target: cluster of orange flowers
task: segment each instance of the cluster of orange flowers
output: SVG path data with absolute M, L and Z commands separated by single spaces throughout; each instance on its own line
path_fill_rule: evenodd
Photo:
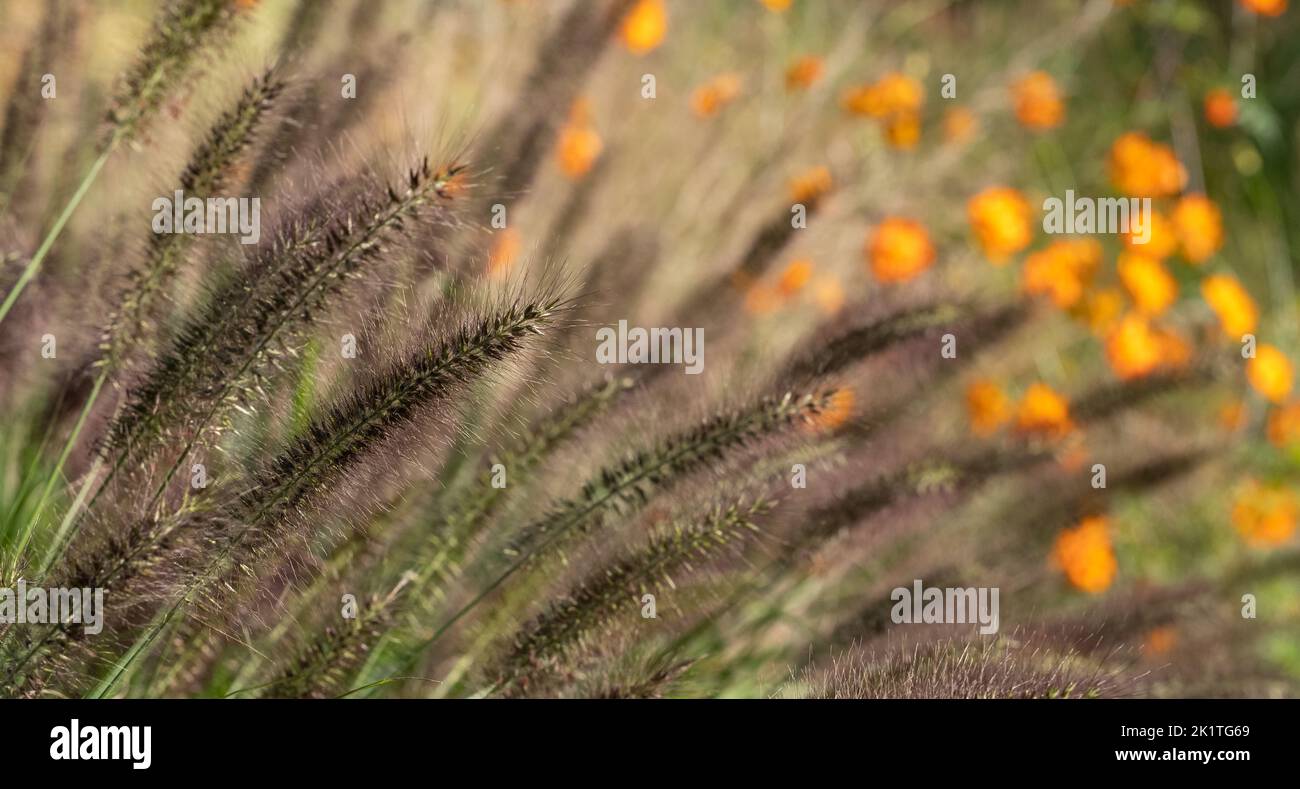
M 1123 237 L 1126 247 L 1117 260 L 1117 275 L 1132 304 L 1133 311 L 1112 327 L 1107 338 L 1107 356 L 1120 378 L 1140 377 L 1162 367 L 1179 367 L 1191 358 L 1191 350 L 1187 343 L 1169 330 L 1152 326 L 1150 322 L 1162 316 L 1177 300 L 1180 292 L 1177 283 L 1164 261 L 1180 249 L 1187 262 L 1201 264 L 1221 246 L 1223 237 L 1221 221 L 1217 207 L 1203 195 L 1184 195 L 1174 206 L 1171 219 L 1154 210 L 1145 218 L 1150 228 L 1149 240 L 1143 245 L 1130 234 Z M 1167 163 L 1174 158 L 1172 151 L 1142 138 L 1139 146 L 1156 145 L 1162 153 L 1141 164 L 1129 161 L 1116 151 L 1133 143 L 1134 135 L 1126 135 L 1112 147 L 1112 176 L 1119 182 L 1141 184 L 1158 191 L 1162 182 L 1181 183 L 1184 177 L 1180 165 Z M 1151 167 L 1154 162 L 1156 171 L 1142 173 L 1135 170 Z
M 1108 160 L 1108 168 L 1111 181 L 1121 193 L 1135 197 L 1161 198 L 1174 196 L 1181 192 L 1187 181 L 1187 171 L 1169 146 L 1154 141 L 1141 132 L 1127 132 L 1119 137 L 1112 145 Z
M 1153 326 L 1139 314 L 1131 313 L 1123 317 L 1108 333 L 1105 340 L 1105 353 L 1108 361 L 1117 376 L 1122 379 L 1130 379 L 1142 377 L 1162 368 L 1179 368 L 1191 360 L 1192 350 L 1187 342 L 1171 330 Z
M 873 83 L 857 86 L 845 92 L 841 99 L 841 106 L 851 114 L 870 118 L 883 124 L 886 141 L 893 147 L 906 150 L 914 148 L 919 143 L 921 128 L 920 111 L 924 101 L 924 93 L 921 84 L 913 78 L 897 72 L 890 72 Z
M 918 144 L 921 133 L 921 110 L 924 103 L 924 94 L 921 84 L 915 78 L 892 71 L 874 82 L 855 86 L 842 94 L 841 105 L 850 114 L 871 118 L 881 123 L 886 143 L 897 149 L 910 150 Z M 1042 131 L 1058 127 L 1065 119 L 1065 104 L 1060 88 L 1051 76 L 1040 70 L 1024 76 L 1009 87 L 1015 116 L 1024 127 L 1033 131 Z M 978 117 L 968 108 L 957 105 L 944 112 L 943 127 L 945 139 L 952 143 L 960 143 L 969 139 L 979 127 Z
M 749 313 L 757 315 L 767 314 L 789 304 L 802 293 L 807 293 L 815 306 L 824 314 L 833 315 L 842 308 L 845 296 L 839 278 L 831 274 L 816 275 L 812 260 L 800 258 L 790 262 L 770 281 L 739 281 L 734 284 L 745 291 L 745 308 Z M 834 179 L 827 166 L 816 166 L 790 179 L 788 190 L 791 204 L 800 204 L 811 210 L 834 190 Z
M 732 102 L 740 95 L 743 83 L 739 74 L 732 72 L 724 72 L 713 77 L 695 88 L 690 95 L 689 103 L 692 111 L 698 118 L 708 118 L 715 115 Z
M 1145 217 L 1151 233 L 1145 243 L 1126 233 L 1112 278 L 1103 275 L 1103 245 L 1091 238 L 1060 238 L 1026 254 L 1020 274 L 1022 292 L 1043 299 L 1081 321 L 1102 339 L 1106 360 L 1118 378 L 1131 379 L 1187 364 L 1194 353 L 1188 341 L 1159 323 L 1180 298 L 1180 287 L 1168 264 L 1175 256 L 1195 268 L 1205 266 L 1224 245 L 1224 230 L 1220 208 L 1204 194 L 1187 193 L 1188 173 L 1171 147 L 1135 130 L 1116 138 L 1107 155 L 1108 176 L 1120 195 L 1166 201 Z M 1043 383 L 1033 383 L 1016 403 L 995 382 L 979 379 L 966 388 L 966 404 L 972 432 L 987 437 L 1009 424 L 1022 436 L 1056 440 L 1075 432 L 1067 399 Z M 844 111 L 879 122 L 888 146 L 911 150 L 920 142 L 924 89 L 914 77 L 891 71 L 875 81 L 850 88 L 840 96 Z M 987 260 L 1003 266 L 1033 245 L 1035 214 L 1024 194 L 1009 186 L 992 186 L 969 198 L 966 207 L 972 234 Z M 914 218 L 886 215 L 869 232 L 864 251 L 869 271 L 879 283 L 906 283 L 932 267 L 938 254 L 925 226 Z M 1059 534 L 1051 557 L 1074 587 L 1095 594 L 1108 588 L 1118 571 L 1107 517 L 1090 517 Z M 1247 382 L 1272 405 L 1266 429 L 1269 440 L 1280 447 L 1300 446 L 1300 400 L 1289 400 L 1295 381 L 1290 359 L 1276 346 L 1260 343 L 1246 365 Z M 1238 491 L 1231 522 L 1250 545 L 1273 546 L 1292 538 L 1300 515 L 1300 499 L 1294 491 L 1253 481 Z M 746 309 L 757 314 L 772 312 L 805 293 L 824 313 L 835 314 L 845 302 L 839 278 L 817 272 L 812 260 L 799 257 L 764 282 L 744 282 Z M 1066 122 L 1064 93 L 1049 73 L 1034 70 L 1008 86 L 1012 110 L 1018 123 L 1031 132 L 1051 131 Z M 1217 319 L 1223 336 L 1236 343 L 1259 328 L 1259 309 L 1245 287 L 1230 274 L 1212 273 L 1200 279 L 1199 293 Z M 576 102 L 558 140 L 556 154 L 561 170 L 572 179 L 583 177 L 603 150 L 585 102 Z M 669 19 L 664 0 L 637 0 L 618 31 L 627 50 L 641 56 L 661 46 Z M 727 71 L 700 84 L 690 93 L 689 108 L 698 118 L 713 118 L 742 94 L 741 75 Z M 812 207 L 833 189 L 830 171 L 822 166 L 796 177 L 790 184 L 791 201 Z M 1203 114 L 1208 125 L 1225 130 L 1238 122 L 1238 104 L 1231 90 L 1215 87 L 1203 97 Z M 790 92 L 810 89 L 825 76 L 822 58 L 804 54 L 787 65 L 784 84 Z M 948 142 L 963 142 L 975 135 L 980 120 L 966 107 L 947 110 L 942 126 Z M 851 418 L 855 394 L 846 388 L 810 426 L 814 430 L 833 429 Z M 500 231 L 488 265 L 492 273 L 507 270 L 521 245 L 517 232 Z M 1287 9 L 1288 0 L 1238 0 L 1243 7 L 1261 16 L 1278 16 Z M 794 0 L 757 0 L 775 14 L 788 10 Z M 1234 423 L 1241 423 L 1242 404 L 1236 404 Z
M 1046 384 L 1035 382 L 1026 389 L 1018 404 L 1014 404 L 1001 387 L 988 379 L 977 379 L 967 386 L 965 395 L 967 411 L 972 430 L 978 435 L 990 436 L 1009 422 L 1021 436 L 1060 440 L 1075 432 L 1075 424 L 1071 418 L 1068 400 Z M 1086 518 L 1074 528 L 1064 530 L 1057 538 L 1052 554 L 1053 563 L 1063 571 L 1070 583 L 1078 589 L 1092 593 L 1104 591 L 1111 583 L 1117 571 L 1117 562 L 1110 542 L 1108 520 L 1103 517 Z
M 986 379 L 979 379 L 966 386 L 966 407 L 972 430 L 980 436 L 990 436 L 1004 425 L 1014 420 L 1014 428 L 1021 436 L 1058 439 L 1074 432 L 1075 426 L 1071 418 L 1068 400 L 1046 384 L 1035 382 L 1027 388 L 1018 404 L 1014 405 L 1005 392 L 995 383 Z
M 1082 300 L 1087 287 L 1100 265 L 1102 254 L 1101 245 L 1093 239 L 1062 239 L 1054 242 L 1044 249 L 1027 256 L 1022 275 L 1022 287 L 1027 294 L 1047 296 L 1058 308 L 1067 309 L 1077 306 Z
M 1190 345 L 1170 329 L 1153 325 L 1178 299 L 1178 284 L 1164 262 L 1177 251 L 1186 262 L 1201 266 L 1221 248 L 1224 235 L 1219 207 L 1202 194 L 1188 194 L 1178 197 L 1168 215 L 1154 210 L 1148 218 L 1151 238 L 1144 245 L 1128 234 L 1115 271 L 1124 293 L 1092 287 L 1101 262 L 1101 246 L 1092 239 L 1060 239 L 1027 256 L 1022 273 L 1022 288 L 1026 293 L 1045 297 L 1060 309 L 1069 310 L 1104 337 L 1106 357 L 1119 378 L 1134 378 L 1187 363 L 1193 354 Z M 1026 198 L 1015 188 L 995 185 L 969 199 L 967 209 L 974 238 L 992 263 L 1005 266 L 1011 256 L 1028 248 L 1033 239 L 1033 213 Z M 1124 134 L 1110 150 L 1111 177 L 1122 191 L 1135 196 L 1176 196 L 1186 182 L 1186 173 L 1171 150 L 1139 133 Z M 1257 327 L 1258 309 L 1246 290 L 1229 274 L 1213 274 L 1202 280 L 1201 292 L 1228 337 L 1238 341 Z M 1288 357 L 1272 345 L 1261 344 L 1247 366 L 1247 381 L 1268 400 L 1280 404 L 1292 391 L 1293 372 Z M 1125 314 L 1124 295 L 1129 305 Z
M 747 312 L 756 315 L 769 314 L 788 305 L 802 294 L 806 294 L 813 305 L 826 315 L 834 315 L 842 309 L 845 299 L 843 287 L 838 277 L 832 274 L 817 274 L 813 262 L 805 257 L 790 261 L 771 281 L 743 282 L 736 283 L 745 290 L 744 306 Z
M 1250 480 L 1239 489 L 1231 514 L 1233 525 L 1249 545 L 1257 547 L 1273 547 L 1284 544 L 1294 537 L 1300 517 L 1300 497 L 1294 489 Z M 1253 330 L 1257 317 L 1254 305 L 1234 281 L 1207 277 L 1202 284 L 1205 297 L 1218 314 L 1225 332 L 1235 339 Z M 1279 403 L 1288 396 L 1292 387 L 1292 375 L 1289 360 L 1276 348 L 1261 345 L 1247 370 L 1252 383 L 1270 402 Z M 1280 447 L 1300 445 L 1300 400 L 1273 409 L 1268 420 L 1267 434 L 1270 441 Z M 1242 4 L 1256 13 L 1267 16 L 1278 16 L 1287 9 L 1287 0 L 1241 0 Z M 1222 108 L 1218 117 L 1225 123 L 1215 123 L 1211 107 L 1211 98 L 1206 99 L 1206 118 L 1216 126 L 1230 125 L 1235 119 L 1235 102 L 1231 116 Z
M 1244 484 L 1237 494 L 1231 513 L 1231 518 L 1234 526 L 1249 545 L 1262 548 L 1279 546 L 1289 541 L 1295 534 L 1300 513 L 1300 497 L 1294 490 L 1278 485 L 1267 485 L 1252 479 Z

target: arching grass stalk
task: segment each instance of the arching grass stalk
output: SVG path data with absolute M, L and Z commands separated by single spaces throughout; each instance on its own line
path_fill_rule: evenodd
M 460 571 L 460 564 L 479 529 L 500 505 L 506 489 L 492 486 L 492 474 L 489 470 L 478 479 L 474 489 L 453 505 L 441 523 L 432 524 L 433 536 L 422 535 L 424 544 L 417 548 L 417 559 L 402 576 L 410 579 L 410 587 L 392 607 L 391 618 L 401 614 L 411 621 L 427 615 L 434 599 L 442 600 L 443 586 Z M 573 439 L 578 432 L 606 411 L 635 384 L 631 377 L 608 377 L 582 390 L 542 418 L 513 446 L 491 459 L 507 468 L 516 487 L 555 448 Z M 379 635 L 359 673 L 363 675 L 387 654 L 385 647 L 393 647 L 391 630 Z M 409 653 L 397 651 L 395 661 L 414 659 Z M 427 588 L 435 578 L 439 582 L 431 589 Z M 396 646 L 398 650 L 409 648 L 408 644 Z
M 455 625 L 516 573 L 542 555 L 559 546 L 559 541 L 581 526 L 591 516 L 610 507 L 634 505 L 647 499 L 652 490 L 759 438 L 772 435 L 797 422 L 807 422 L 825 410 L 836 392 L 832 390 L 819 395 L 796 395 L 789 393 L 779 398 L 765 398 L 745 409 L 724 414 L 650 449 L 641 451 L 617 466 L 604 469 L 585 484 L 579 497 L 564 501 L 548 515 L 524 528 L 507 549 L 507 554 L 519 557 L 438 628 L 415 652 L 421 652 L 433 645 Z
M 77 440 L 82 426 L 109 376 L 122 368 L 128 349 L 140 340 L 142 326 L 149 319 L 159 292 L 176 272 L 193 237 L 187 234 L 155 235 L 151 236 L 147 255 L 143 264 L 131 272 L 133 280 L 103 332 L 95 380 L 74 430 L 67 440 L 56 468 L 37 507 L 31 526 L 41 518 L 51 487 L 60 479 L 64 461 Z M 272 68 L 251 82 L 235 103 L 212 124 L 203 140 L 196 148 L 179 180 L 179 189 L 192 197 L 205 198 L 216 194 L 228 181 L 243 152 L 252 144 L 259 125 L 286 86 Z M 102 458 L 97 458 L 65 516 L 42 564 L 46 571 L 61 553 L 62 547 L 103 464 Z M 112 471 L 98 489 L 103 490 L 112 477 Z
M 501 659 L 495 673 L 499 676 L 498 693 L 510 694 L 527 689 L 540 671 L 554 670 L 615 622 L 619 614 L 641 604 L 641 594 L 677 587 L 673 576 L 698 570 L 726 550 L 736 550 L 749 534 L 758 532 L 757 521 L 777 503 L 761 498 L 749 502 L 744 497 L 656 532 L 645 545 L 609 565 L 590 572 L 572 591 L 550 605 L 515 641 L 508 653 Z
M 449 199 L 448 185 L 464 168 L 454 165 L 433 173 L 425 159 L 407 175 L 407 188 L 399 193 L 388 187 L 381 199 L 364 200 L 343 217 L 331 220 L 315 217 L 300 221 L 254 263 L 251 287 L 238 277 L 215 292 L 211 304 L 186 326 L 175 345 L 112 421 L 106 458 L 116 455 L 85 509 L 92 509 L 116 476 L 142 445 L 162 434 L 171 422 L 198 422 L 181 451 L 175 458 L 146 508 L 153 509 L 207 427 L 232 403 L 232 394 L 247 396 L 251 388 L 245 380 L 268 355 L 273 341 L 312 318 L 321 305 L 366 262 L 381 253 L 390 235 L 403 228 L 405 219 L 436 199 Z M 243 94 L 238 107 L 219 122 L 183 177 L 199 183 L 214 183 L 218 177 L 205 175 L 205 160 L 226 161 L 243 149 L 257 119 L 283 87 L 269 73 Z M 45 564 L 50 567 L 75 533 L 77 508 L 73 509 L 60 528 L 61 538 Z
M 269 355 L 273 343 L 313 319 L 325 302 L 367 263 L 386 249 L 386 243 L 426 206 L 452 198 L 448 187 L 465 167 L 455 165 L 433 172 L 425 158 L 407 174 L 405 190 L 386 189 L 381 199 L 364 201 L 351 211 L 324 224 L 313 222 L 295 231 L 285 247 L 260 264 L 251 287 L 237 280 L 216 294 L 211 305 L 182 334 L 171 354 L 165 357 L 149 381 L 137 392 L 109 434 L 109 446 L 116 455 L 114 471 L 135 456 L 140 443 L 150 441 L 179 421 L 189 427 L 189 435 L 155 491 L 148 507 L 155 506 L 191 451 L 218 416 L 253 390 L 246 380 Z
M 139 59 L 127 77 L 123 92 L 116 101 L 110 117 L 113 126 L 98 155 L 0 306 L 0 323 L 4 320 L 23 291 L 36 276 L 58 237 L 118 146 L 135 135 L 144 123 L 161 105 L 166 95 L 188 71 L 200 46 L 215 32 L 223 28 L 233 16 L 231 8 L 224 0 L 180 0 L 169 5 L 160 16 L 151 39 L 143 48 Z
M 150 642 L 197 593 L 218 578 L 228 562 L 266 542 L 266 533 L 307 495 L 352 466 L 370 449 L 394 432 L 408 425 L 420 409 L 445 400 L 455 389 L 486 373 L 521 348 L 530 336 L 543 334 L 569 306 L 563 298 L 549 296 L 532 301 L 515 302 L 473 325 L 463 327 L 441 344 L 397 365 L 313 423 L 297 441 L 274 460 L 230 514 L 231 524 L 241 524 L 220 550 L 187 585 L 167 611 L 151 627 L 144 643 Z M 128 655 L 102 692 L 107 693 L 141 652 L 137 650 Z M 244 544 L 252 536 L 252 546 Z
M 562 405 L 542 420 L 519 442 L 494 460 L 507 469 L 515 486 L 519 485 L 554 448 L 570 440 L 578 431 L 604 412 L 621 396 L 633 388 L 634 382 L 631 377 L 611 377 L 578 393 L 573 400 Z M 478 527 L 499 507 L 507 489 L 492 485 L 492 474 L 489 470 L 481 476 L 474 491 L 458 504 L 446 518 L 443 526 L 430 541 L 432 545 L 416 576 L 413 592 L 417 596 L 434 577 L 446 577 L 454 573 Z

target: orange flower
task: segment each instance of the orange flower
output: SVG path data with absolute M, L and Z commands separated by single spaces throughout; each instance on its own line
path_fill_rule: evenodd
M 1054 128 L 1060 125 L 1064 118 L 1064 105 L 1057 85 L 1050 75 L 1042 71 L 1035 71 L 1014 83 L 1011 88 L 1016 117 L 1024 127 L 1033 131 L 1040 131 Z
M 1068 309 L 1081 301 L 1086 285 L 1101 261 L 1101 245 L 1093 239 L 1061 239 L 1053 242 L 1046 248 L 1027 256 L 1022 274 L 1022 286 L 1025 292 L 1036 295 L 1049 295 L 1056 306 L 1062 309 Z
M 845 387 L 835 390 L 831 395 L 825 408 L 811 417 L 807 423 L 808 429 L 814 432 L 826 432 L 834 429 L 846 423 L 853 416 L 855 403 L 855 394 L 853 389 Z
M 875 109 L 871 85 L 858 85 L 847 90 L 842 94 L 840 102 L 843 110 L 856 115 L 870 116 Z
M 521 238 L 519 232 L 513 227 L 507 227 L 494 234 L 495 239 L 488 256 L 487 272 L 490 277 L 500 277 L 507 273 L 511 268 L 518 255 L 521 248 Z
M 1123 318 L 1107 337 L 1105 350 L 1108 361 L 1118 377 L 1122 379 L 1130 379 L 1144 376 L 1155 370 L 1162 362 L 1162 347 L 1160 335 L 1151 329 L 1144 319 L 1136 315 L 1128 315 Z
M 1062 470 L 1070 474 L 1078 473 L 1088 462 L 1090 454 L 1080 436 L 1074 436 L 1055 452 L 1056 463 Z
M 1142 648 L 1143 655 L 1148 658 L 1155 658 L 1169 653 L 1177 643 L 1177 630 L 1172 626 L 1161 626 L 1153 629 L 1146 635 Z
M 902 282 L 912 279 L 930 266 L 935 258 L 935 251 L 925 228 L 918 222 L 907 218 L 890 217 L 883 220 L 869 239 L 866 252 L 874 275 L 881 283 Z
M 1150 229 L 1149 238 L 1145 244 L 1141 243 L 1129 232 L 1123 233 L 1121 237 L 1124 243 L 1135 252 L 1160 260 L 1164 260 L 1178 251 L 1178 237 L 1173 223 L 1163 214 L 1153 210 L 1146 219 Z
M 557 142 L 556 153 L 561 170 L 570 179 L 577 180 L 584 176 L 591 168 L 603 149 L 603 143 L 599 135 L 591 125 L 589 107 L 585 98 L 575 101 L 566 124 L 561 130 Z
M 1288 0 L 1241 0 L 1241 4 L 1250 11 L 1263 16 L 1276 17 L 1281 15 L 1286 11 L 1288 4 Z
M 1118 274 L 1124 286 L 1129 293 L 1138 311 L 1147 316 L 1157 316 L 1163 313 L 1175 300 L 1178 294 L 1178 284 L 1160 261 L 1154 258 L 1132 252 L 1122 252 L 1118 260 Z
M 1069 414 L 1069 409 L 1067 400 L 1043 383 L 1035 383 L 1028 388 L 1017 409 L 1016 420 L 1016 428 L 1020 433 L 1056 438 L 1071 432 L 1074 426 Z
M 794 90 L 807 89 L 817 82 L 823 74 L 824 70 L 822 58 L 811 55 L 804 55 L 793 62 L 787 69 L 785 77 L 787 90 Z
M 1109 534 L 1109 519 L 1103 516 L 1092 516 L 1083 519 L 1077 526 L 1063 530 L 1056 539 L 1052 555 L 1055 565 L 1064 572 L 1069 583 L 1079 590 L 1092 594 L 1100 593 L 1110 586 L 1118 570 L 1118 566 Z
M 954 107 L 945 113 L 943 121 L 944 136 L 946 141 L 953 144 L 960 144 L 971 138 L 978 130 L 979 122 L 977 117 L 970 109 L 963 107 Z
M 1300 444 L 1300 401 L 1294 401 L 1290 403 L 1274 409 L 1270 413 L 1267 425 L 1267 435 L 1270 442 L 1279 447 L 1283 448 L 1294 445 Z
M 1182 197 L 1173 209 L 1172 218 L 1181 247 L 1183 256 L 1190 262 L 1198 264 L 1203 262 L 1211 256 L 1223 245 L 1223 231 L 1221 214 L 1217 206 L 1203 195 L 1192 194 Z
M 811 261 L 804 259 L 797 259 L 788 264 L 779 277 L 776 289 L 784 297 L 790 297 L 800 292 L 812 277 L 813 265 Z
M 873 84 L 858 87 L 850 90 L 842 98 L 842 107 L 851 113 L 881 119 L 902 113 L 920 111 L 924 98 L 921 84 L 908 76 L 892 71 Z
M 1217 316 L 1224 333 L 1232 340 L 1238 341 L 1246 334 L 1254 332 L 1258 319 L 1258 310 L 1253 300 L 1236 279 L 1227 275 L 1216 274 L 1206 277 L 1201 284 L 1202 295 Z
M 792 0 L 759 0 L 768 10 L 775 12 L 782 12 L 786 10 L 791 6 Z
M 1204 115 L 1209 124 L 1218 128 L 1226 128 L 1235 124 L 1238 112 L 1235 98 L 1229 90 L 1222 88 L 1217 88 L 1208 92 L 1204 99 Z
M 1172 331 L 1163 329 L 1155 329 L 1160 344 L 1162 360 L 1162 366 L 1166 368 L 1179 368 L 1185 366 L 1191 359 L 1193 355 L 1192 345 L 1186 340 Z
M 746 311 L 753 315 L 764 315 L 772 312 L 779 308 L 782 302 L 782 297 L 775 287 L 761 283 L 755 283 L 746 289 L 744 304 Z
M 718 75 L 696 88 L 690 95 L 690 106 L 694 114 L 700 118 L 711 117 L 737 97 L 741 91 L 742 83 L 740 76 L 736 73 L 729 72 Z
M 1218 412 L 1218 420 L 1221 427 L 1228 432 L 1235 432 L 1243 427 L 1246 423 L 1246 407 L 1244 401 L 1238 398 L 1234 398 L 1221 406 Z
M 819 277 L 812 285 L 812 297 L 819 310 L 828 315 L 837 314 L 842 308 L 845 300 L 843 288 L 838 278 L 832 275 Z
M 620 37 L 625 47 L 634 54 L 643 55 L 656 49 L 663 41 L 667 28 L 667 12 L 663 0 L 639 0 L 623 19 L 620 31 Z
M 1011 254 L 1024 249 L 1032 240 L 1031 209 L 1028 203 L 1017 190 L 1007 187 L 990 187 L 971 198 L 967 205 L 968 216 L 979 244 L 991 261 L 1000 265 Z
M 434 175 L 435 189 L 436 194 L 445 199 L 453 199 L 465 196 L 470 188 L 468 183 L 469 171 L 464 165 L 453 163 L 439 169 Z
M 1172 149 L 1165 145 L 1153 142 L 1149 137 L 1139 132 L 1128 132 L 1120 136 L 1112 146 L 1109 156 L 1109 171 L 1112 182 L 1123 194 L 1139 197 L 1165 197 L 1174 195 L 1181 191 L 1187 180 L 1186 170 L 1178 160 Z
M 1010 419 L 1010 402 L 1002 389 L 992 382 L 983 379 L 972 382 L 966 389 L 965 396 L 967 411 L 972 430 L 976 435 L 987 436 L 994 432 Z
M 1104 288 L 1088 294 L 1085 299 L 1079 311 L 1081 318 L 1095 334 L 1102 335 L 1109 331 L 1124 309 L 1124 296 L 1117 288 Z
M 833 180 L 829 169 L 824 166 L 817 166 L 791 179 L 789 186 L 789 192 L 792 203 L 799 203 L 809 206 L 814 205 L 833 188 Z
M 920 136 L 920 117 L 918 112 L 903 112 L 890 117 L 885 124 L 885 138 L 890 147 L 901 150 L 911 150 L 918 144 Z
M 1284 544 L 1291 539 L 1296 530 L 1297 518 L 1300 513 L 1300 500 L 1294 491 L 1274 485 L 1265 485 L 1255 480 L 1249 480 L 1238 492 L 1231 513 L 1233 525 L 1249 546 L 1260 548 L 1275 547 Z
M 1290 394 L 1293 384 L 1293 369 L 1289 360 L 1277 347 L 1267 344 L 1260 344 L 1256 349 L 1256 356 L 1248 361 L 1246 370 L 1248 380 L 1253 388 L 1271 402 L 1280 403 Z
M 875 117 L 884 117 L 896 114 L 910 112 L 914 113 L 919 111 L 924 101 L 923 88 L 917 80 L 897 72 L 892 72 L 887 74 L 873 85 L 872 107 L 877 112 L 869 113 Z

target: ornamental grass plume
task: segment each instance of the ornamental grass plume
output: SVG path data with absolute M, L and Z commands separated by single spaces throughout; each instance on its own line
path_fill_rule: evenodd
M 109 130 L 97 147 L 99 154 L 72 195 L 0 305 L 0 323 L 7 316 L 24 289 L 35 277 L 58 237 L 112 154 L 119 146 L 136 138 L 146 123 L 157 111 L 167 95 L 179 87 L 192 72 L 194 61 L 202 49 L 229 28 L 237 10 L 236 5 L 228 0 L 176 0 L 164 8 L 156 22 L 150 40 L 142 47 L 137 62 L 124 78 L 122 86 L 107 114 Z
M 186 195 L 206 200 L 231 186 L 230 180 L 237 176 L 241 158 L 255 142 L 257 133 L 286 87 L 285 82 L 271 69 L 249 83 L 232 108 L 220 116 L 210 128 L 178 179 L 178 188 Z M 101 365 L 121 364 L 124 350 L 140 341 L 138 333 L 155 321 L 153 303 L 175 273 L 193 237 L 182 234 L 153 234 L 141 268 L 132 270 L 128 276 L 127 292 L 120 298 L 121 308 L 113 314 L 103 333 Z
M 445 189 L 462 167 L 454 164 L 434 172 L 426 158 L 408 172 L 401 187 L 374 187 L 331 215 L 319 207 L 314 213 L 294 220 L 267 252 L 250 262 L 246 271 L 215 288 L 201 314 L 177 332 L 177 339 L 144 380 L 129 395 L 125 409 L 110 428 L 104 451 L 114 458 L 114 468 L 141 455 L 166 432 L 180 430 L 190 435 L 191 445 L 227 410 L 253 395 L 257 375 L 296 328 L 312 321 L 331 298 L 368 263 L 386 254 L 387 243 L 400 234 L 409 219 L 431 213 L 437 221 L 453 221 L 442 204 L 451 199 Z
M 15 49 L 0 85 L 0 408 L 0 697 L 1086 698 L 1119 695 L 1297 694 L 1289 573 L 1298 565 L 1293 294 L 1285 228 L 1287 142 L 1266 132 L 1297 123 L 1284 43 L 1292 21 L 1258 5 L 1250 25 L 1189 29 L 1208 46 L 1147 52 L 1151 15 L 1123 5 L 947 4 L 915 16 L 882 2 L 773 0 L 738 4 L 726 14 L 681 0 L 347 4 L 169 0 L 151 28 L 133 5 L 81 14 L 11 3 L 1 37 Z M 1037 206 L 1069 189 L 1079 198 L 1151 197 L 1145 227 L 1056 237 Z M 917 583 L 947 591 L 998 589 L 999 620 L 895 621 L 891 592 Z M 103 590 L 102 630 L 15 599 L 23 588 Z M 1255 53 L 1257 98 L 1216 93 L 1229 50 Z M 150 221 L 177 190 L 200 206 L 168 233 Z M 214 203 L 258 224 L 248 235 L 206 226 Z M 1259 596 L 1259 620 L 1235 620 L 1243 588 Z

